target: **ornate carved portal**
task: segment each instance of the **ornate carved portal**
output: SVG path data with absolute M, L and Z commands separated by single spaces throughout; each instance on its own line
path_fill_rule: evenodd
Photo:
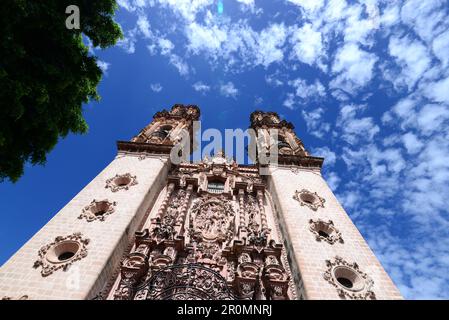
M 240 167 L 221 154 L 198 164 L 182 164 L 174 168 L 168 178 L 168 184 L 156 216 L 152 218 L 149 227 L 136 234 L 134 248 L 122 263 L 120 277 L 112 293 L 114 299 L 267 299 L 285 300 L 295 295 L 291 292 L 291 277 L 282 264 L 283 246 L 276 242 L 268 225 L 264 205 L 264 186 L 255 167 Z M 210 182 L 222 184 L 223 188 L 207 188 Z
M 182 264 L 165 267 L 159 270 L 151 277 L 149 281 L 142 284 L 134 290 L 139 294 L 134 296 L 136 300 L 144 299 L 149 300 L 233 300 L 235 297 L 228 286 L 226 280 L 217 272 L 200 264 Z

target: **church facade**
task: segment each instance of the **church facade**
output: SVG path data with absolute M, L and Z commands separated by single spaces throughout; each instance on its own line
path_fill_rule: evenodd
M 193 123 L 199 119 L 200 111 L 197 106 L 174 105 L 171 109 L 156 112 L 151 123 L 130 141 L 117 141 L 118 151 L 115 159 L 0 268 L 0 296 L 4 299 L 68 299 L 157 300 L 165 299 L 200 300 L 224 300 L 369 299 L 402 299 L 400 293 L 330 189 L 321 175 L 322 158 L 311 156 L 295 133 L 293 125 L 272 112 L 254 111 L 250 117 L 250 128 L 256 132 L 258 154 L 270 152 L 270 129 L 277 129 L 278 164 L 261 164 L 256 158 L 253 165 L 238 164 L 220 152 L 199 162 L 173 163 L 170 159 L 171 150 L 179 143 L 181 130 L 193 134 Z

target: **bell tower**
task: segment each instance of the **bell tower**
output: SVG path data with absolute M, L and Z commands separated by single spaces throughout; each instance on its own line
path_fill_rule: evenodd
M 165 186 L 170 166 L 170 152 L 180 139 L 182 130 L 193 133 L 193 121 L 199 120 L 200 112 L 198 106 L 176 104 L 169 111 L 163 110 L 155 114 L 151 123 L 130 141 L 117 141 L 118 153 L 109 165 L 94 178 L 0 268 L 0 298 L 11 299 L 92 299 L 118 274 L 122 258 L 127 252 L 150 209 L 152 208 L 161 190 Z
M 250 128 L 255 131 L 257 141 L 256 144 L 258 157 L 262 154 L 269 156 L 273 151 L 277 153 L 277 162 L 283 164 L 305 163 L 307 161 L 316 166 L 321 167 L 323 160 L 324 159 L 310 156 L 303 144 L 294 131 L 294 126 L 292 123 L 285 120 L 281 120 L 278 114 L 274 112 L 255 111 L 250 116 Z
M 294 126 L 289 122 L 280 119 L 275 112 L 256 111 L 250 115 L 251 127 L 256 131 L 258 156 L 278 152 L 277 163 L 259 164 L 259 168 L 266 167 L 266 183 L 273 214 L 284 240 L 284 246 L 291 262 L 292 274 L 297 288 L 304 299 L 400 299 L 401 295 L 388 275 L 321 175 L 321 169 L 324 159 L 310 155 L 294 131 Z

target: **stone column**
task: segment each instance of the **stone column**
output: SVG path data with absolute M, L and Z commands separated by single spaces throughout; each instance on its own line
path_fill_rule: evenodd
M 182 226 L 184 222 L 187 211 L 188 206 L 192 192 L 193 188 L 193 185 L 191 184 L 190 183 L 187 187 L 185 196 L 183 200 L 179 214 L 177 220 L 177 224 L 179 224 L 181 225 L 181 229 L 182 231 Z
M 267 218 L 264 207 L 264 202 L 263 200 L 264 194 L 262 190 L 258 190 L 257 193 L 257 197 L 259 206 L 259 210 L 261 219 L 262 231 L 268 230 Z
M 162 218 L 163 215 L 166 209 L 172 193 L 173 193 L 174 187 L 175 187 L 174 183 L 170 183 L 167 188 L 167 192 L 163 201 L 159 209 L 157 214 L 157 218 Z
M 247 232 L 246 227 L 246 221 L 244 203 L 244 199 L 245 193 L 243 189 L 239 189 L 238 198 L 239 196 L 239 239 L 241 240 L 246 237 Z

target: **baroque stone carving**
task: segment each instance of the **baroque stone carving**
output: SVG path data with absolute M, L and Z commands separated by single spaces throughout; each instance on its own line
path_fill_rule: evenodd
M 94 220 L 104 221 L 105 217 L 115 212 L 115 206 L 118 204 L 115 202 L 109 202 L 108 200 L 104 200 L 98 201 L 94 199 L 89 205 L 83 208 L 82 212 L 78 218 L 79 219 L 85 219 L 89 222 L 96 221 Z
M 306 189 L 302 189 L 301 191 L 295 191 L 293 198 L 299 202 L 301 206 L 306 206 L 315 211 L 320 207 L 324 208 L 325 199 L 319 196 L 316 192 L 312 192 Z
M 326 261 L 327 270 L 323 274 L 324 279 L 336 288 L 339 296 L 344 299 L 363 300 L 376 300 L 376 295 L 372 290 L 374 282 L 367 274 L 361 271 L 356 263 L 349 263 L 341 257 L 337 256 L 334 259 Z
M 310 225 L 309 228 L 312 233 L 315 234 L 317 241 L 325 241 L 331 244 L 335 244 L 333 243 L 339 242 L 343 243 L 344 241 L 339 230 L 335 228 L 333 221 L 326 221 L 319 219 L 316 220 L 310 219 L 309 222 Z
M 172 224 L 166 223 L 167 219 L 166 219 L 163 223 L 159 217 L 157 218 L 156 219 L 156 225 L 152 230 L 152 235 L 154 239 L 158 242 L 160 242 L 163 240 L 172 240 L 176 232 Z
M 87 256 L 87 246 L 91 240 L 82 237 L 81 233 L 77 232 L 67 236 L 57 236 L 54 241 L 42 247 L 38 253 L 38 257 L 33 266 L 35 268 L 42 267 L 41 273 L 44 277 L 51 274 L 59 269 L 63 269 L 65 271 L 75 262 Z
M 106 180 L 106 184 L 105 188 L 109 188 L 112 192 L 116 192 L 120 190 L 129 190 L 130 187 L 135 185 L 138 184 L 136 176 L 134 176 L 129 173 L 124 173 L 126 174 L 117 174 L 113 177 Z
M 234 236 L 235 214 L 231 202 L 223 197 L 206 197 L 208 196 L 197 199 L 194 203 L 191 209 L 190 221 L 189 225 L 191 237 L 199 241 L 207 240 L 206 241 L 230 242 Z
M 146 289 L 148 295 L 144 298 L 154 300 L 231 300 L 235 299 L 227 284 L 226 280 L 217 272 L 198 264 L 185 264 L 166 267 L 156 272 L 147 283 L 145 283 L 138 288 L 138 290 Z

